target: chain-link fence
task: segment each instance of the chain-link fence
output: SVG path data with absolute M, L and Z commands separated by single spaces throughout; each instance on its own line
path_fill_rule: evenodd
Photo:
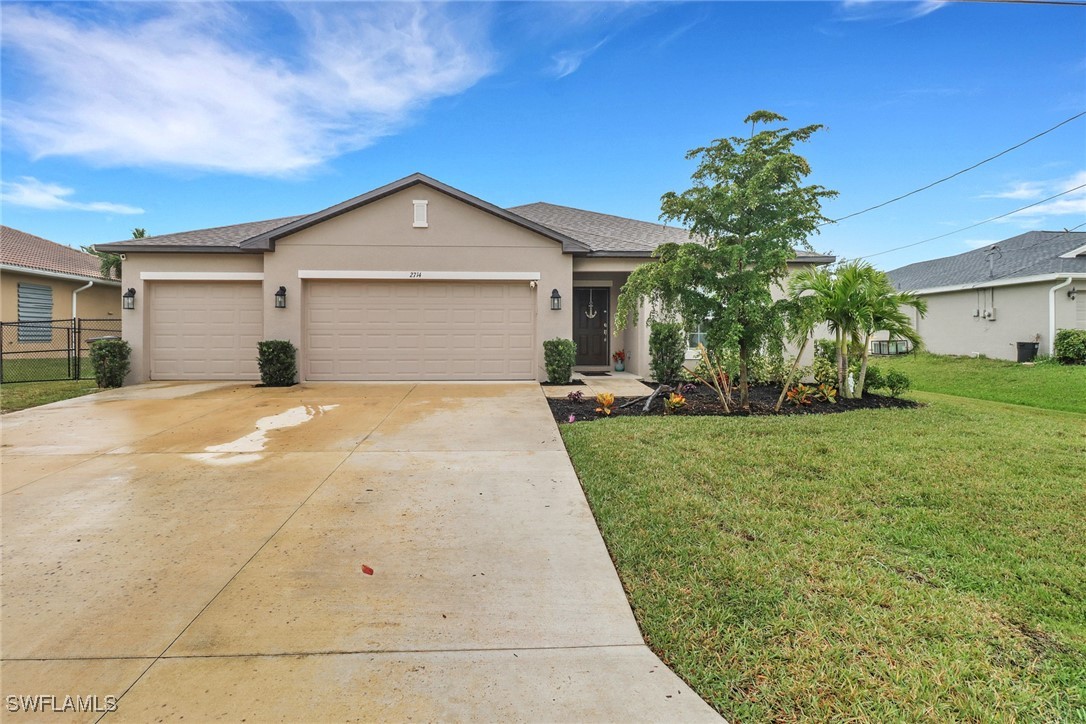
M 90 343 L 95 339 L 121 336 L 121 320 L 117 318 L 90 319 L 79 318 L 25 322 L 0 322 L 0 378 L 5 383 L 93 378 L 93 371 L 88 359 Z

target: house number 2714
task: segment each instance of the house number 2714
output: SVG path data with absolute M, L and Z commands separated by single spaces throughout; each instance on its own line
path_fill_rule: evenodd
M 413 271 L 409 272 L 409 278 L 421 278 L 423 275 L 421 271 Z

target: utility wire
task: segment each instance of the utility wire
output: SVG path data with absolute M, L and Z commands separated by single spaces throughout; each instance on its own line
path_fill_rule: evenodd
M 1086 183 L 1080 185 L 1049 197 L 1011 211 L 998 215 L 959 229 L 919 241 L 870 254 L 858 257 L 860 259 L 868 259 L 885 254 L 916 246 L 950 236 L 1006 217 L 1044 203 L 1086 187 Z
M 819 225 L 824 226 L 830 223 L 836 223 L 883 207 L 921 192 L 963 174 L 1000 157 L 1029 143 L 1085 115 L 1085 110 L 1059 123 L 1054 126 L 979 162 L 917 189 L 878 204 Z
M 1074 227 L 1067 229 L 1053 237 L 1040 239 L 1022 248 L 1013 250 L 1014 253 L 1019 254 L 1032 248 L 1042 243 L 1051 243 L 1058 240 L 1084 226 L 1086 226 L 1086 221 Z M 1035 264 L 1036 260 L 1011 271 L 999 274 L 995 279 L 1010 277 L 1022 271 Z

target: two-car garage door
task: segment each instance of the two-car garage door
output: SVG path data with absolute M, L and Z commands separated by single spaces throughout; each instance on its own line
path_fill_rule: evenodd
M 534 293 L 527 282 L 409 281 L 322 281 L 307 282 L 304 316 L 307 378 L 314 380 L 441 380 L 534 379 Z

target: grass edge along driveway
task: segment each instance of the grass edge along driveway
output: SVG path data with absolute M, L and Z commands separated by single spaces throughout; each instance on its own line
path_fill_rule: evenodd
M 58 381 L 5 383 L 0 386 L 0 412 L 8 413 L 85 395 L 99 391 L 93 378 L 80 380 L 62 380 Z
M 1086 716 L 1086 543 L 1081 513 L 1086 507 L 1081 466 L 1086 450 L 1086 416 L 947 396 L 917 394 L 928 406 L 918 410 L 875 410 L 840 415 L 782 418 L 630 418 L 560 426 L 564 439 L 649 646 L 729 720 L 752 721 L 802 718 L 887 720 L 1076 718 Z

